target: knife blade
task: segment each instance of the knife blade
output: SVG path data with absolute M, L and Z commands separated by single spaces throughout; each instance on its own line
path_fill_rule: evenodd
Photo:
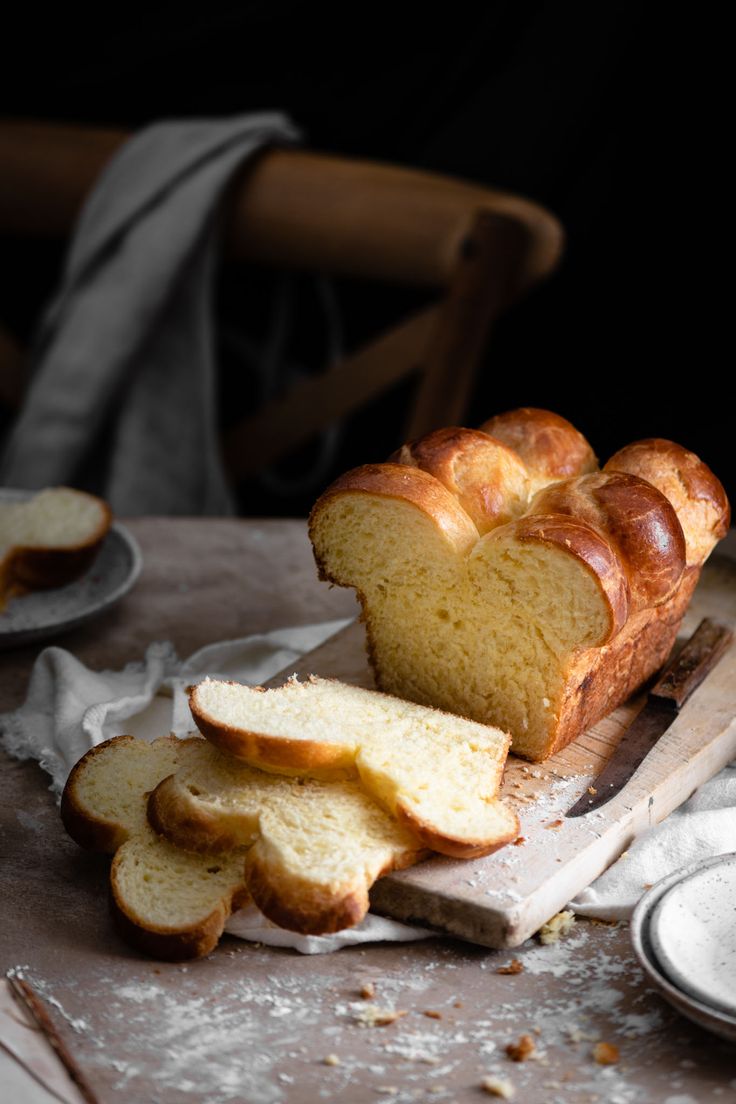
M 599 774 L 588 791 L 568 809 L 564 817 L 571 818 L 581 816 L 606 804 L 624 788 L 661 737 L 676 719 L 679 710 L 720 659 L 733 637 L 732 631 L 724 625 L 710 618 L 705 617 L 674 659 L 667 664 L 657 682 L 650 691 L 645 705 L 624 733 L 605 767 Z

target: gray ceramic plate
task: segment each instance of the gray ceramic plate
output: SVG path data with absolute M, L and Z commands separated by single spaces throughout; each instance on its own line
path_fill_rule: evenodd
M 119 523 L 113 523 L 95 561 L 84 576 L 63 587 L 34 592 L 10 600 L 5 610 L 0 613 L 0 648 L 6 649 L 45 639 L 69 630 L 104 612 L 125 595 L 136 581 L 142 566 L 141 552 L 132 535 Z M 31 492 L 1 488 L 0 501 L 20 501 L 31 496 Z
M 729 854 L 693 864 L 667 876 L 653 886 L 641 899 L 634 912 L 631 923 L 631 934 L 634 951 L 642 967 L 655 987 L 665 999 L 683 1015 L 704 1028 L 731 1042 L 736 1042 L 736 1017 L 714 1008 L 696 999 L 676 986 L 666 975 L 657 958 L 650 936 L 650 924 L 653 912 L 660 900 L 674 885 L 698 871 L 736 860 L 736 854 Z

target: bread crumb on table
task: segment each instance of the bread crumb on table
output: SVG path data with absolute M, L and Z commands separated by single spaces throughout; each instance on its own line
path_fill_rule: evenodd
M 570 910 L 564 910 L 559 912 L 552 917 L 539 929 L 538 936 L 540 943 L 545 944 L 549 944 L 557 942 L 562 937 L 568 934 L 575 923 L 575 914 Z
M 617 1063 L 620 1055 L 619 1048 L 614 1044 L 602 1041 L 595 1044 L 592 1052 L 594 1060 L 599 1064 L 604 1065 L 612 1065 Z
M 600 1036 L 584 1031 L 576 1025 L 572 1025 L 566 1029 L 570 1041 L 575 1044 L 586 1041 L 591 1042 L 597 1042 Z
M 364 999 L 372 999 L 375 995 L 375 987 L 374 983 L 369 981 L 363 984 L 360 989 L 360 997 Z
M 513 846 L 519 846 L 523 845 L 526 841 L 526 837 L 522 836 L 518 836 L 513 842 Z
M 408 1013 L 404 1010 L 399 1010 L 383 1008 L 373 1004 L 368 1004 L 355 1015 L 355 1020 L 360 1024 L 367 1027 L 378 1026 L 384 1026 L 392 1023 Z
M 482 1079 L 481 1084 L 481 1089 L 489 1095 L 505 1099 L 512 1099 L 514 1095 L 515 1091 L 511 1082 L 507 1080 L 492 1076 L 487 1076 Z
M 515 1062 L 522 1062 L 527 1060 L 532 1057 L 536 1048 L 535 1043 L 531 1035 L 527 1034 L 522 1034 L 517 1043 L 511 1043 L 506 1046 L 505 1050 L 508 1057 Z
M 428 1009 L 423 1011 L 423 1015 L 426 1017 L 437 1020 L 442 1020 L 442 1013 L 437 1010 Z
M 331 1066 L 336 1066 L 340 1064 L 340 1058 L 335 1054 L 329 1054 L 322 1059 L 324 1065 Z
M 513 958 L 509 964 L 497 968 L 496 973 L 502 975 L 515 975 L 523 972 L 523 964 L 519 959 Z

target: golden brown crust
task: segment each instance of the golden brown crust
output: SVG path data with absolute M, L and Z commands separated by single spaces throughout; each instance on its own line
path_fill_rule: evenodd
M 248 854 L 246 861 L 246 874 L 249 892 L 258 908 L 273 922 L 284 928 L 308 935 L 321 935 L 330 934 L 356 925 L 364 919 L 369 907 L 369 887 L 380 877 L 393 871 L 407 868 L 431 856 L 425 849 L 408 850 L 383 866 L 371 880 L 359 885 L 342 886 L 316 893 L 314 886 L 295 879 L 286 887 L 282 878 L 275 879 L 268 863 L 261 860 L 260 851 L 257 844 Z
M 126 942 L 149 956 L 166 961 L 184 961 L 203 957 L 215 949 L 223 932 L 226 923 L 232 912 L 248 903 L 250 899 L 246 891 L 235 892 L 229 901 L 223 900 L 216 905 L 211 913 L 186 929 L 141 924 L 135 914 L 128 908 L 123 894 L 119 892 L 117 881 L 116 858 L 113 862 L 110 874 L 110 908 L 114 923 L 119 933 Z
M 567 478 L 597 470 L 597 459 L 590 445 L 583 435 L 568 421 L 559 415 L 543 409 L 522 407 L 493 417 L 481 425 L 481 431 L 495 437 L 517 453 L 530 470 L 543 477 L 545 482 Z
M 528 514 L 503 529 L 496 530 L 487 535 L 483 541 L 490 541 L 508 539 L 509 534 L 522 543 L 532 541 L 558 547 L 562 553 L 575 557 L 593 575 L 599 585 L 608 607 L 610 617 L 609 628 L 604 638 L 599 642 L 599 646 L 604 644 L 619 632 L 627 620 L 629 607 L 627 578 L 621 560 L 608 541 L 591 526 L 576 518 L 554 513 L 544 514 Z
M 396 463 L 418 468 L 434 476 L 450 491 L 474 522 L 481 534 L 521 513 L 526 505 L 529 481 L 526 467 L 519 455 L 502 442 L 479 430 L 451 427 L 435 431 L 416 441 L 404 445 L 389 458 Z
M 618 552 L 626 573 L 631 601 L 630 612 L 658 605 L 670 597 L 680 582 L 686 563 L 685 540 L 677 514 L 668 500 L 650 483 L 627 473 L 605 471 L 550 485 L 538 493 L 530 507 L 531 513 L 559 514 L 575 518 L 591 526 Z
M 286 886 L 282 877 L 275 878 L 269 864 L 261 861 L 257 848 L 253 848 L 246 858 L 246 875 L 248 887 L 253 900 L 262 913 L 274 923 L 284 928 L 308 935 L 330 934 L 359 923 L 364 919 L 369 906 L 368 886 L 340 887 L 333 892 L 315 893 L 314 886 L 298 885 Z
M 395 499 L 411 504 L 432 519 L 438 529 L 457 552 L 468 551 L 478 539 L 478 530 L 466 512 L 453 496 L 436 478 L 417 468 L 388 463 L 365 465 L 352 470 L 339 477 L 319 498 L 310 515 L 309 526 L 312 534 L 322 512 L 337 497 L 352 494 L 366 494 Z
M 665 661 L 674 644 L 680 624 L 688 605 L 699 576 L 699 569 L 688 569 L 675 594 L 656 609 L 646 609 L 631 617 L 617 637 L 603 649 L 590 649 L 580 653 L 569 670 L 565 697 L 552 743 L 538 759 L 543 759 L 561 749 L 640 689 Z
M 453 840 L 447 833 L 438 834 L 432 825 L 418 817 L 410 807 L 399 801 L 395 811 L 398 822 L 411 830 L 427 848 L 452 858 L 463 859 L 479 858 L 491 854 L 511 842 L 519 835 L 520 823 L 517 815 L 501 800 L 497 799 L 498 806 L 502 808 L 508 824 L 507 830 L 496 837 L 492 843 L 483 840 L 471 841 L 466 838 Z
M 176 846 L 191 852 L 204 853 L 234 850 L 247 842 L 234 817 L 229 821 L 208 810 L 196 801 L 196 795 L 183 786 L 174 774 L 161 781 L 148 797 L 147 810 L 148 821 L 155 832 L 167 839 Z
M 322 770 L 326 776 L 334 777 L 338 770 L 341 777 L 357 777 L 357 770 L 341 745 L 312 740 L 300 739 L 269 735 L 227 725 L 210 717 L 199 705 L 196 685 L 190 689 L 189 699 L 190 711 L 199 731 L 211 743 L 223 752 L 257 767 L 290 773 L 308 772 L 315 777 L 319 777 Z
M 80 801 L 79 791 L 81 779 L 92 761 L 102 755 L 114 744 L 122 745 L 134 742 L 134 736 L 121 735 L 107 740 L 89 750 L 77 763 L 69 774 L 62 795 L 60 813 L 63 825 L 70 836 L 80 846 L 86 849 L 112 855 L 129 837 L 128 829 L 117 821 L 105 818 L 96 814 Z
M 730 506 L 723 487 L 709 467 L 692 452 L 673 442 L 658 438 L 648 438 L 627 445 L 611 457 L 603 467 L 606 472 L 623 471 L 644 479 L 657 488 L 673 505 L 682 526 L 687 546 L 687 561 L 689 566 L 703 563 L 716 543 L 727 534 L 730 521 Z

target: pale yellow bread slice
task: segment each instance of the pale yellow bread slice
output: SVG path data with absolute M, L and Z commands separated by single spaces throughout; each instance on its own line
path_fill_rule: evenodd
M 245 866 L 247 887 L 260 910 L 278 925 L 310 935 L 333 932 L 360 922 L 367 911 L 369 888 L 381 874 L 411 865 L 427 854 L 417 836 L 383 810 L 355 780 L 331 781 L 290 777 L 260 771 L 223 754 L 207 741 L 199 739 L 177 772 L 159 784 L 150 797 L 147 814 L 153 827 L 176 845 L 189 849 L 226 849 L 249 845 Z
M 26 501 L 0 503 L 0 598 L 17 591 L 61 586 L 76 579 L 91 565 L 110 526 L 112 517 L 109 507 L 104 501 L 92 495 L 65 487 L 44 489 Z
M 413 830 L 429 848 L 462 859 L 487 854 L 517 837 L 519 826 L 517 815 L 497 797 L 511 738 L 503 731 L 382 693 L 312 676 L 303 683 L 294 678 L 271 690 L 208 678 L 190 690 L 190 709 L 201 734 L 222 750 L 264 770 L 321 778 L 358 777 L 367 791 L 390 813 Z
M 70 773 L 62 798 L 61 815 L 67 831 L 82 847 L 115 855 L 110 872 L 111 903 L 114 919 L 123 936 L 133 945 L 158 958 L 178 960 L 203 956 L 215 947 L 231 912 L 247 903 L 243 848 L 223 854 L 188 853 L 155 835 L 146 819 L 146 803 L 150 790 L 195 754 L 201 739 L 183 740 L 165 736 L 151 744 L 122 735 L 90 750 Z

